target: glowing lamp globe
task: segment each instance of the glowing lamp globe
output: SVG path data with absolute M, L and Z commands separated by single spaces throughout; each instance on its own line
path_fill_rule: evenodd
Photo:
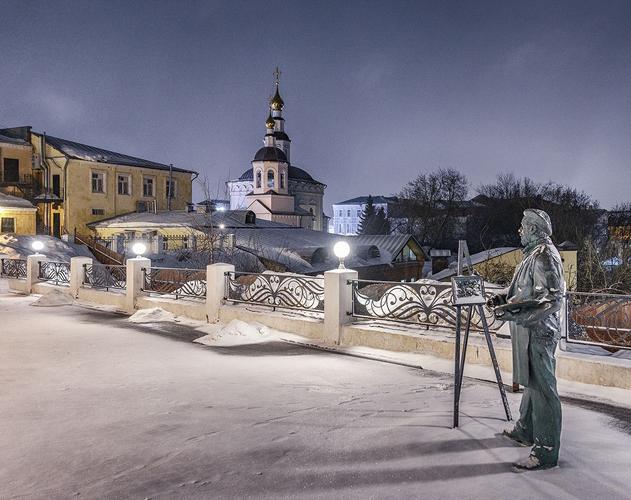
M 343 241 L 338 241 L 334 246 L 333 251 L 336 256 L 340 261 L 339 269 L 345 269 L 344 263 L 344 259 L 350 254 L 350 247 L 347 242 Z
M 225 229 L 225 224 L 221 223 L 223 224 L 219 224 L 219 229 Z
M 44 246 L 43 242 L 37 240 L 32 243 L 32 249 L 35 251 L 39 253 L 42 249 L 43 251 Z
M 142 256 L 146 251 L 146 245 L 140 242 L 138 242 L 133 244 L 132 248 L 132 252 L 138 257 Z

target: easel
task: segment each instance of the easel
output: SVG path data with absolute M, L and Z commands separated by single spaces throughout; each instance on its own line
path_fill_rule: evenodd
M 472 304 L 468 305 L 455 305 L 456 313 L 455 351 L 454 386 L 453 428 L 459 427 L 459 404 L 463 378 L 471 321 L 474 308 L 476 308 L 481 320 L 487 344 L 495 373 L 497 383 L 505 410 L 507 421 L 511 421 L 512 417 L 493 345 L 485 315 L 484 314 L 483 304 Z M 473 275 L 473 269 L 469 253 L 467 244 L 465 240 L 459 240 L 458 255 L 458 263 L 457 272 L 458 276 L 463 276 L 465 261 L 467 268 L 468 275 Z M 467 319 L 464 339 L 461 352 L 461 313 L 463 307 L 467 308 Z

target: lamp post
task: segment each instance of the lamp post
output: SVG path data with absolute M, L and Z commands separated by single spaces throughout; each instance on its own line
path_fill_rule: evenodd
M 141 257 L 146 251 L 146 245 L 141 242 L 137 242 L 132 245 L 132 251 L 136 256 L 136 258 Z
M 43 242 L 39 240 L 34 240 L 31 246 L 34 251 L 37 252 L 33 255 L 41 255 L 40 252 L 44 248 L 44 244 Z
M 345 269 L 344 260 L 350 253 L 350 247 L 348 243 L 344 241 L 340 241 L 335 244 L 333 249 L 334 253 L 339 260 L 340 261 L 338 269 Z

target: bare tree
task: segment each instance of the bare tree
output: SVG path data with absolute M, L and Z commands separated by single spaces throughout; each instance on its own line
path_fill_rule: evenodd
M 421 174 L 405 186 L 399 195 L 400 200 L 397 212 L 399 217 L 403 216 L 407 221 L 407 232 L 415 234 L 422 243 L 437 247 L 451 244 L 457 237 L 456 233 L 457 218 L 468 193 L 468 182 L 465 176 L 454 169 L 449 168 L 426 174 Z

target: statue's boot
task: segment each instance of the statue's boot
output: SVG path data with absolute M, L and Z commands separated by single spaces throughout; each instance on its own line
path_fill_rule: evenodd
M 527 446 L 529 447 L 533 445 L 533 442 L 528 440 L 520 431 L 517 427 L 510 429 L 505 429 L 502 433 L 502 435 L 507 437 L 522 446 Z
M 522 472 L 540 470 L 544 470 L 554 468 L 559 465 L 556 463 L 544 463 L 539 460 L 534 454 L 530 454 L 528 458 L 522 461 L 513 464 L 513 472 Z

